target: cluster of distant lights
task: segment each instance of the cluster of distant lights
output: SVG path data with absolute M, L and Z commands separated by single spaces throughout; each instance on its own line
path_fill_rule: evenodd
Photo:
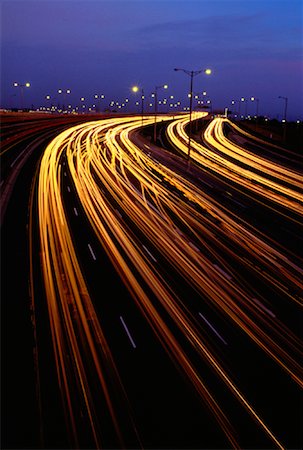
M 64 109 L 53 105 L 49 107 L 40 106 L 36 111 L 43 111 L 65 113 L 72 113 L 77 114 L 81 109 L 77 105 L 74 109 L 70 104 Z M 174 96 L 170 94 L 169 99 L 165 98 L 158 101 L 158 105 L 169 105 L 170 108 L 180 108 L 181 104 L 181 101 L 173 102 Z M 109 107 L 120 109 L 125 108 L 129 102 L 129 98 L 126 98 L 123 103 L 112 101 L 109 103 Z M 201 100 L 199 94 L 192 93 L 193 97 L 197 102 L 198 105 L 211 105 L 212 103 L 211 99 Z M 13 87 L 28 88 L 31 86 L 30 81 L 23 84 L 14 81 Z M 253 116 L 249 115 L 244 115 L 234 114 L 235 119 L 239 116 L 242 119 L 246 119 L 250 120 L 253 118 L 257 120 L 258 114 Z M 248 99 L 242 96 L 239 100 L 232 100 L 230 104 L 235 105 L 237 101 L 240 107 L 241 102 L 243 103 L 247 103 Z M 89 112 L 96 112 L 97 104 L 92 104 L 92 106 L 87 108 L 85 104 L 82 104 L 82 112 L 86 107 Z M 71 90 L 69 89 L 64 90 L 62 89 L 58 89 L 58 94 L 71 94 Z M 105 94 L 95 94 L 93 99 L 105 99 Z M 259 105 L 259 99 L 253 96 L 249 100 L 257 103 L 257 109 Z M 137 86 L 133 86 L 131 90 L 135 93 L 139 92 L 140 88 Z M 144 91 L 141 88 L 141 102 L 145 99 Z M 157 87 L 167 89 L 169 85 L 165 84 Z M 204 72 L 208 75 L 210 75 L 212 70 L 206 69 Z M 53 98 L 49 95 L 45 95 L 45 100 L 50 100 Z M 183 107 L 183 111 L 189 111 L 190 107 Z M 203 90 L 202 95 L 203 97 L 207 96 L 207 92 Z M 150 102 L 148 105 L 151 109 L 155 104 Z M 151 98 L 155 98 L 155 93 L 153 92 L 150 96 Z M 85 98 L 81 96 L 80 101 L 84 103 Z M 135 105 L 139 107 L 140 102 L 136 100 Z M 268 117 L 264 117 L 265 122 L 271 119 Z M 191 98 L 191 93 L 188 93 L 188 98 Z M 285 123 L 286 119 L 282 119 L 281 122 Z M 300 123 L 301 121 L 297 119 L 296 123 Z M 283 96 L 278 98 L 284 98 Z
M 77 113 L 86 109 L 90 112 L 95 112 L 98 105 L 92 104 L 89 108 L 85 103 L 85 97 L 80 97 L 81 106 L 74 107 L 69 103 L 65 109 L 61 108 L 58 106 L 53 105 L 49 107 L 43 106 L 39 107 L 36 111 L 45 111 L 63 113 Z M 171 95 L 167 98 L 163 98 L 162 100 L 156 101 L 158 105 L 168 106 L 171 108 L 181 108 L 181 101 L 174 102 L 174 95 Z M 122 103 L 115 101 L 111 101 L 108 106 L 111 108 L 122 109 L 128 106 L 129 100 L 127 97 Z M 58 89 L 57 93 L 65 95 L 66 94 L 71 94 L 71 89 Z M 98 99 L 102 100 L 106 98 L 104 94 L 95 94 L 93 99 L 98 100 Z M 30 83 L 26 83 L 22 85 L 16 82 L 15 82 L 13 87 L 30 87 Z M 45 96 L 45 100 L 57 100 L 59 99 L 48 94 Z M 131 90 L 136 93 L 141 89 L 137 86 L 133 86 Z M 150 102 L 147 106 L 151 108 L 155 106 L 155 103 Z M 141 101 L 145 99 L 145 96 L 142 89 Z M 194 99 L 199 99 L 199 94 L 193 94 Z M 155 99 L 156 94 L 154 92 L 149 96 L 154 99 Z M 197 104 L 204 104 L 203 100 L 198 100 Z M 208 92 L 203 91 L 201 96 L 206 96 Z M 211 100 L 206 100 L 205 104 L 211 104 Z M 139 107 L 140 102 L 136 100 L 135 105 Z M 165 90 L 169 86 L 166 84 L 162 86 Z M 183 107 L 184 112 L 185 111 L 189 110 L 189 107 Z M 191 94 L 189 92 L 188 97 L 190 98 Z

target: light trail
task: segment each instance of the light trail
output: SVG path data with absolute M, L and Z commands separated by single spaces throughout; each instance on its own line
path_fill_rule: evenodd
M 243 186 L 254 193 L 258 193 L 261 196 L 272 201 L 301 216 L 303 209 L 303 186 L 302 177 L 300 173 L 283 167 L 264 158 L 252 154 L 225 138 L 222 127 L 226 120 L 222 118 L 215 118 L 210 123 L 204 132 L 204 139 L 210 145 L 212 149 L 204 146 L 193 140 L 191 143 L 192 151 L 191 158 L 199 164 L 232 181 L 238 185 Z M 179 120 L 171 123 L 168 127 L 167 133 L 169 138 L 175 147 L 186 154 L 188 151 L 187 147 L 188 139 L 185 128 L 188 123 L 188 118 L 180 118 Z
M 94 364 L 94 375 L 98 381 L 101 391 L 104 396 L 120 446 L 123 446 L 123 441 L 109 391 L 108 379 L 115 380 L 115 389 L 120 389 L 122 398 L 126 398 L 124 407 L 128 410 L 127 399 L 112 356 L 87 290 L 77 259 L 68 226 L 61 195 L 61 169 L 60 160 L 62 151 L 60 147 L 68 142 L 72 132 L 68 131 L 58 136 L 47 148 L 41 163 L 39 179 L 38 200 L 40 230 L 41 256 L 51 329 L 56 362 L 58 379 L 61 389 L 68 425 L 70 429 L 70 436 L 75 447 L 80 447 L 74 410 L 77 400 L 72 394 L 73 389 L 80 391 L 80 401 L 86 409 L 86 413 L 91 427 L 91 431 L 97 448 L 102 448 L 102 428 L 94 411 L 97 392 L 92 392 L 86 365 Z M 73 127 L 73 132 L 81 130 L 82 126 Z
M 240 222 L 217 202 L 180 175 L 146 155 L 136 143 L 136 131 L 141 125 L 141 116 L 130 118 L 120 118 L 86 123 L 63 132 L 47 147 L 40 168 L 38 199 L 42 265 L 59 380 L 73 437 L 77 445 L 77 431 L 74 400 L 71 390 L 77 390 L 84 404 L 96 445 L 102 447 L 102 427 L 95 413 L 98 407 L 89 382 L 91 378 L 98 381 L 120 443 L 123 439 L 116 413 L 118 406 L 112 402 L 108 376 L 109 372 L 121 394 L 122 403 L 119 407 L 129 409 L 126 394 L 107 340 L 102 329 L 77 259 L 62 196 L 62 185 L 67 177 L 62 177 L 61 162 L 64 155 L 79 200 L 96 236 L 133 298 L 134 302 L 169 355 L 182 369 L 203 401 L 211 410 L 233 448 L 240 448 L 233 427 L 223 408 L 210 391 L 195 365 L 173 333 L 157 305 L 161 306 L 197 354 L 226 386 L 278 448 L 284 447 L 226 372 L 211 344 L 191 310 L 188 299 L 180 297 L 166 279 L 170 271 L 177 273 L 180 281 L 190 285 L 205 302 L 246 333 L 251 340 L 284 369 L 291 378 L 302 387 L 302 369 L 299 363 L 302 354 L 300 341 L 272 311 L 270 315 L 261 291 L 238 273 L 230 262 L 235 261 L 298 306 L 301 301 L 291 292 L 300 290 L 302 271 L 275 243 L 262 234 Z M 226 176 L 230 176 L 230 164 L 207 149 L 210 159 L 201 156 L 201 147 L 193 141 L 193 158 Z M 184 151 L 186 139 L 184 128 L 188 119 L 186 115 L 168 125 L 168 133 L 174 144 Z M 282 195 L 285 207 L 296 211 L 297 197 L 290 201 L 294 191 L 290 188 Z M 233 168 L 233 178 L 238 184 L 245 179 L 239 167 Z M 291 183 L 288 174 L 275 168 L 274 172 L 283 175 L 283 182 Z M 262 177 L 262 196 L 268 189 L 267 178 Z M 153 124 L 154 116 L 145 117 L 145 125 Z M 95 368 L 92 376 L 87 366 Z M 67 353 L 72 358 L 73 364 L 66 358 Z M 135 427 L 132 416 L 129 421 Z

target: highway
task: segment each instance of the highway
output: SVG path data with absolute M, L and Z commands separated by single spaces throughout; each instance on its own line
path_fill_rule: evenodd
M 22 200 L 27 207 L 28 268 L 22 280 L 30 285 L 28 305 L 32 324 L 36 410 L 41 445 L 54 448 L 157 448 L 286 449 L 300 447 L 299 416 L 302 383 L 302 343 L 300 339 L 302 300 L 302 176 L 293 163 L 283 164 L 237 144 L 225 135 L 226 125 L 233 128 L 234 135 L 243 136 L 243 131 L 225 118 L 214 118 L 198 139 L 191 139 L 191 164 L 187 162 L 188 142 L 188 113 L 177 116 L 158 115 L 172 149 L 160 148 L 141 134 L 142 116 L 110 117 L 66 125 L 50 139 L 43 126 L 45 146 L 36 135 L 32 150 L 43 145 L 43 151 L 30 167 L 25 159 L 16 176 L 25 172 L 30 194 Z M 11 212 L 9 206 L 22 187 L 21 181 L 8 197 L 4 228 L 8 226 Z M 29 153 L 15 144 L 13 162 L 22 160 Z M 144 117 L 144 127 L 153 127 L 153 115 Z M 4 173 L 7 180 L 18 164 L 11 165 Z M 13 227 L 7 233 L 7 240 L 12 240 Z M 256 141 L 258 146 L 270 147 L 267 143 Z M 196 113 L 195 118 L 203 117 L 204 113 Z M 11 310 L 7 317 L 14 318 Z

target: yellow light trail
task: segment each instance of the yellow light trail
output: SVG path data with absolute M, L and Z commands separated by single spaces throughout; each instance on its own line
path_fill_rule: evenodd
M 282 167 L 263 158 L 253 155 L 225 138 L 223 134 L 222 127 L 225 119 L 221 118 L 215 118 L 209 124 L 204 133 L 204 138 L 207 143 L 211 145 L 212 150 L 193 140 L 191 143 L 192 153 L 192 159 L 201 165 L 216 172 L 226 178 L 231 180 L 238 185 L 243 186 L 249 190 L 286 208 L 302 216 L 303 206 L 303 186 L 302 177 L 300 173 Z M 185 128 L 188 123 L 188 118 L 182 118 L 171 123 L 168 127 L 167 133 L 172 143 L 181 151 L 187 154 L 188 137 L 186 133 Z M 244 168 L 234 161 L 239 161 L 246 164 Z M 225 156 L 233 157 L 232 161 Z
M 264 313 L 262 296 L 256 287 L 233 276 L 233 270 L 224 254 L 234 259 L 295 302 L 300 302 L 284 286 L 300 287 L 302 271 L 270 241 L 260 234 L 242 224 L 219 204 L 183 177 L 162 164 L 157 163 L 140 149 L 136 134 L 141 125 L 141 116 L 91 122 L 71 128 L 61 134 L 48 145 L 41 163 L 38 193 L 38 206 L 42 265 L 58 374 L 72 434 L 77 442 L 75 411 L 69 379 L 75 379 L 91 425 L 91 430 L 98 448 L 102 446 L 102 426 L 95 414 L 95 399 L 89 383 L 88 362 L 92 365 L 104 396 L 119 440 L 123 443 L 116 411 L 110 395 L 107 372 L 111 373 L 124 401 L 123 407 L 128 409 L 127 397 L 107 341 L 102 329 L 77 259 L 62 197 L 61 161 L 64 155 L 79 199 L 95 233 L 118 273 L 130 292 L 138 308 L 171 358 L 178 364 L 214 415 L 233 448 L 240 448 L 235 432 L 228 418 L 161 314 L 153 297 L 158 301 L 193 348 L 223 382 L 278 448 L 283 446 L 223 368 L 185 299 L 180 298 L 165 278 L 165 272 L 155 262 L 159 255 L 212 306 L 248 335 L 252 341 L 283 368 L 295 382 L 302 386 L 302 370 L 298 362 L 302 356 L 299 339 L 277 318 Z M 184 150 L 186 116 L 172 122 L 168 127 L 168 133 L 175 144 Z M 154 116 L 145 117 L 145 125 L 153 124 Z M 199 161 L 201 148 L 195 148 L 194 156 Z M 130 219 L 135 228 L 128 226 L 123 217 Z M 144 235 L 144 248 L 136 231 Z M 246 263 L 246 258 L 256 260 L 256 265 Z M 66 358 L 67 353 L 73 358 L 73 364 Z M 259 271 L 257 263 L 265 270 Z M 294 202 L 286 206 L 293 208 Z M 135 428 L 134 419 L 130 421 Z

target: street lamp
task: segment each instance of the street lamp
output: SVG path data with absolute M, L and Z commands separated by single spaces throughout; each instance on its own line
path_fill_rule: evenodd
M 52 97 L 48 94 L 46 95 L 45 96 L 45 100 L 50 100 L 51 98 Z M 46 104 L 46 108 L 49 109 L 48 102 Z
M 82 103 L 82 113 L 84 113 L 83 109 L 85 108 L 85 104 Z M 80 99 L 81 102 L 84 102 L 85 100 L 84 96 L 83 98 L 82 96 Z
M 167 89 L 168 87 L 168 85 L 166 84 L 164 85 L 156 86 L 154 96 L 155 96 L 154 109 L 155 114 L 154 121 L 154 133 L 153 139 L 155 144 L 156 143 L 157 137 L 157 114 L 158 100 L 157 93 L 158 89 L 162 89 L 160 88 Z
M 243 96 L 241 99 L 241 102 L 245 102 L 245 116 L 244 116 L 246 120 L 247 114 L 247 98 L 246 100 Z
M 256 101 L 256 115 L 258 118 L 259 104 L 259 99 L 254 97 L 251 97 L 251 101 Z
M 24 108 L 24 87 L 29 88 L 31 83 L 27 82 L 25 84 L 21 84 L 17 82 L 14 82 L 13 85 L 15 87 L 20 87 L 20 98 L 21 102 L 20 104 L 22 111 Z
M 71 90 L 69 89 L 64 90 L 60 89 L 58 89 L 58 94 L 63 94 L 63 102 L 62 109 L 64 112 L 66 100 L 66 94 L 70 94 L 71 92 Z
M 284 119 L 286 123 L 287 110 L 288 100 L 288 98 L 287 97 L 280 96 L 277 98 L 284 99 L 285 103 L 284 114 Z
M 259 112 L 259 99 L 254 97 L 251 97 L 251 101 L 256 101 L 256 131 L 257 129 L 258 118 Z
M 284 142 L 286 139 L 286 124 L 287 110 L 288 102 L 288 98 L 283 96 L 278 96 L 278 98 L 283 99 L 285 101 L 284 116 L 284 120 L 283 137 Z
M 235 105 L 236 101 L 238 104 L 238 109 L 237 114 L 239 118 L 240 116 L 240 111 L 241 101 L 239 100 L 232 100 L 231 103 L 233 105 Z
M 58 97 L 54 97 L 48 94 L 46 95 L 45 96 L 45 100 L 51 100 L 50 107 L 50 109 L 53 113 L 55 110 L 59 111 L 60 110 L 60 106 Z M 54 105 L 54 101 L 57 101 L 57 106 Z
M 192 107 L 193 87 L 193 77 L 203 72 L 204 74 L 209 75 L 212 73 L 211 69 L 203 69 L 195 71 L 191 70 L 191 71 L 183 69 L 184 68 L 176 68 L 173 70 L 178 71 L 182 71 L 188 75 L 190 76 L 190 109 L 189 130 L 188 151 L 188 164 L 189 166 L 190 158 L 191 143 L 192 125 Z
M 141 113 L 142 121 L 142 125 L 143 127 L 143 123 L 144 107 L 144 91 L 142 87 L 141 92 Z M 136 93 L 139 91 L 139 87 L 137 86 L 133 86 L 132 89 L 133 92 Z
M 100 109 L 99 107 L 101 113 L 101 100 L 105 98 L 104 94 L 98 94 L 100 95 L 96 94 L 94 96 L 95 99 L 98 99 L 99 97 L 100 101 Z

